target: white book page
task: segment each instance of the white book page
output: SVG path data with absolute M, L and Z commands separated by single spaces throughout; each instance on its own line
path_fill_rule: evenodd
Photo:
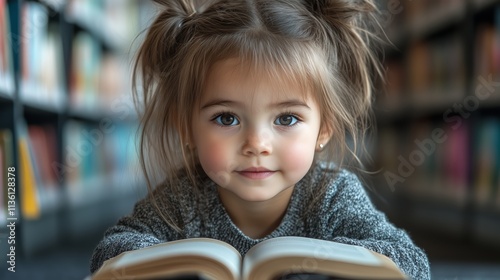
M 130 251 L 112 265 L 111 269 L 120 269 L 130 265 L 134 265 L 160 259 L 182 255 L 193 255 L 204 256 L 219 262 L 226 266 L 235 275 L 239 275 L 241 260 L 241 256 L 237 250 L 224 242 L 213 239 L 201 238 L 193 238 L 191 239 L 187 239 L 168 242 L 168 246 L 161 244 L 151 246 L 140 250 Z
M 243 266 L 243 275 L 248 275 L 250 268 L 257 263 L 264 262 L 271 259 L 287 256 L 293 256 L 304 257 L 306 261 L 311 263 L 328 259 L 344 262 L 353 263 L 369 266 L 378 266 L 382 264 L 380 260 L 375 257 L 370 251 L 363 247 L 338 243 L 316 239 L 300 237 L 279 237 L 264 241 L 253 247 L 245 256 Z

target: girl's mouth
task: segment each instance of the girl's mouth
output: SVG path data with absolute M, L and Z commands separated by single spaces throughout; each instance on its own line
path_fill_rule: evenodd
M 239 171 L 235 171 L 240 175 L 250 179 L 259 180 L 267 178 L 273 175 L 276 171 L 274 171 L 261 167 L 252 167 Z

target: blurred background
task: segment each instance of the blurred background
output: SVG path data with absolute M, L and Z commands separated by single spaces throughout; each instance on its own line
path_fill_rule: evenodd
M 156 13 L 151 1 L 100 0 L 39 0 L 0 0 L 0 279 L 82 279 L 89 274 L 89 259 L 104 230 L 133 209 L 133 203 L 145 195 L 145 187 L 139 172 L 136 148 L 137 115 L 132 101 L 130 79 L 133 55 L 141 39 L 141 33 L 148 25 Z M 405 229 L 429 255 L 433 279 L 500 279 L 500 0 L 388 0 L 378 2 L 382 15 L 381 27 L 393 45 L 384 46 L 382 59 L 387 72 L 387 82 L 380 87 L 375 105 L 378 133 L 368 144 L 373 163 L 368 167 L 379 172 L 367 179 L 367 188 L 375 203 L 396 225 Z M 15 254 L 15 273 L 8 271 L 13 254 Z

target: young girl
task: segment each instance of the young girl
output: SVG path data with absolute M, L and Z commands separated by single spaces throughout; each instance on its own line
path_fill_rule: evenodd
M 132 214 L 122 219 L 105 233 L 104 239 L 98 244 L 91 261 L 91 272 L 96 271 L 106 260 L 123 252 L 183 238 L 210 237 L 230 243 L 244 255 L 252 246 L 264 240 L 280 236 L 303 236 L 362 246 L 390 257 L 411 279 L 430 279 L 428 259 L 423 251 L 414 245 L 408 235 L 388 222 L 385 216 L 374 208 L 357 177 L 343 168 L 343 158 L 350 154 L 355 158 L 356 151 L 346 139 L 351 138 L 354 145 L 367 128 L 372 91 L 371 73 L 378 68 L 368 40 L 376 8 L 370 0 L 338 0 L 165 0 L 159 1 L 160 13 L 152 24 L 138 53 L 134 75 L 142 81 L 142 96 L 136 95 L 136 101 L 144 106 L 141 125 L 141 162 L 151 193 L 136 205 Z

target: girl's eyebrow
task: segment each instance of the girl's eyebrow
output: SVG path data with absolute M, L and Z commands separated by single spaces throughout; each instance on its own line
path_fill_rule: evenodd
M 304 107 L 310 110 L 311 108 L 304 101 L 296 99 L 291 99 L 293 100 L 289 100 L 270 104 L 268 107 L 271 108 L 284 108 L 293 107 L 297 106 Z M 232 106 L 243 107 L 242 103 L 236 101 L 228 100 L 215 99 L 208 102 L 201 107 L 201 110 L 214 106 L 225 106 L 227 107 Z
M 296 99 L 291 99 L 293 100 L 289 100 L 281 102 L 270 104 L 269 108 L 270 107 L 272 108 L 274 107 L 283 108 L 299 106 L 304 107 L 308 109 L 311 109 L 304 101 Z
M 211 100 L 203 105 L 200 110 L 203 110 L 210 107 L 217 106 L 227 106 L 225 107 L 234 106 L 241 106 L 243 105 L 239 102 L 230 100 L 214 99 L 215 100 Z

